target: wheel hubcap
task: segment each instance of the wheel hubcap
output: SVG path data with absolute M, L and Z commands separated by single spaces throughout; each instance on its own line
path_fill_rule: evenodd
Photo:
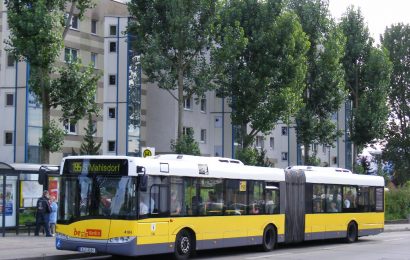
M 183 237 L 180 242 L 180 247 L 181 251 L 183 254 L 187 254 L 189 252 L 190 246 L 189 238 L 187 237 Z

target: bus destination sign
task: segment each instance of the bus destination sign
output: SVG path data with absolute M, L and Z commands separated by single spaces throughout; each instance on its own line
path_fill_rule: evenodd
M 128 161 L 125 159 L 66 159 L 64 166 L 64 170 L 63 174 L 86 175 L 127 175 L 128 171 Z

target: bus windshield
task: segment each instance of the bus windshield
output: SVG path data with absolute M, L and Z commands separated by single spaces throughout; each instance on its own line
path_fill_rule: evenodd
M 113 219 L 136 219 L 137 215 L 136 178 L 125 176 L 109 176 L 103 175 L 81 176 L 63 176 L 61 180 L 60 202 L 58 218 L 58 223 L 71 223 L 78 220 L 98 218 Z

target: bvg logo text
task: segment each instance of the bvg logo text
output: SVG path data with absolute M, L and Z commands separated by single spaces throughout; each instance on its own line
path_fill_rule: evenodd
M 101 230 L 97 229 L 86 229 L 85 233 L 84 231 L 74 229 L 74 236 L 79 237 L 101 237 L 102 233 Z

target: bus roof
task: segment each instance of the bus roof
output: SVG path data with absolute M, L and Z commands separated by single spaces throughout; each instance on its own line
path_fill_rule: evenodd
M 124 156 L 72 156 L 63 158 L 62 165 L 65 159 L 127 159 L 130 163 L 130 170 L 129 175 L 134 176 L 138 174 L 135 167 L 140 166 L 144 167 L 146 174 L 151 175 L 183 176 L 190 177 L 216 178 L 237 179 L 246 179 L 272 181 L 285 181 L 285 171 L 284 169 L 266 167 L 248 166 L 239 161 L 229 158 L 180 155 L 162 155 L 145 158 Z M 354 174 L 350 171 L 338 170 L 342 168 L 322 167 L 295 166 L 289 167 L 285 170 L 300 170 L 303 171 L 306 177 L 306 182 L 311 183 L 335 184 L 350 185 L 377 186 L 384 186 L 384 178 L 380 176 L 362 175 Z

